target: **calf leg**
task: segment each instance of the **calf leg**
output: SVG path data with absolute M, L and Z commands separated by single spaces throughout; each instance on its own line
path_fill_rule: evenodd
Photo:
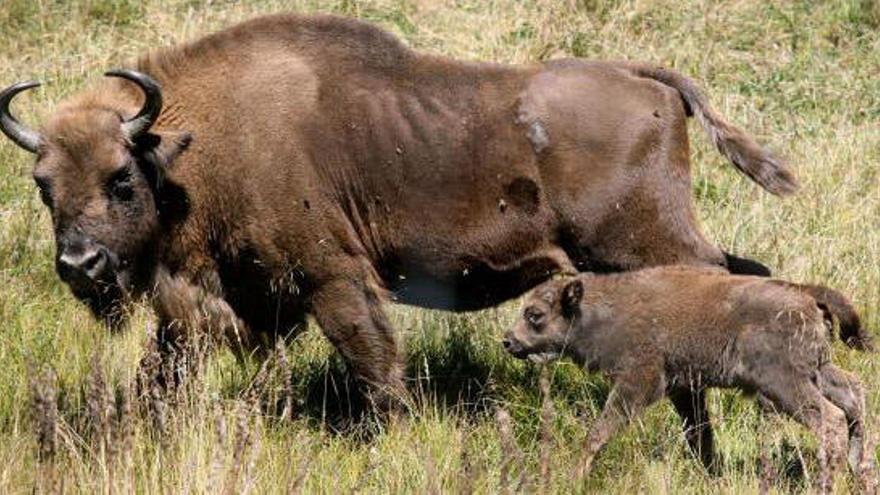
M 847 439 L 847 424 L 844 412 L 827 399 L 822 394 L 808 378 L 799 379 L 792 376 L 795 371 L 786 369 L 770 373 L 767 381 L 759 387 L 761 392 L 777 409 L 803 424 L 813 432 L 820 444 L 819 453 L 820 475 L 817 483 L 821 493 L 830 493 L 836 475 L 843 466 Z
M 707 470 L 714 473 L 716 469 L 714 458 L 713 433 L 707 408 L 706 409 L 705 389 L 692 390 L 688 389 L 676 389 L 671 392 L 669 397 L 675 409 L 684 422 L 683 429 L 690 448 L 699 459 Z
M 848 425 L 849 441 L 849 453 L 848 458 L 850 466 L 865 491 L 871 491 L 875 488 L 877 483 L 876 464 L 872 450 L 869 445 L 864 421 L 865 411 L 865 398 L 863 388 L 859 379 L 853 374 L 842 370 L 831 364 L 826 364 L 820 370 L 819 378 L 817 382 L 822 394 L 830 401 L 844 411 Z
M 587 437 L 583 454 L 574 474 L 576 480 L 580 480 L 588 475 L 594 458 L 616 432 L 642 413 L 648 406 L 663 397 L 663 378 L 660 370 L 647 367 L 621 375 L 617 378 L 600 415 L 592 427 Z
M 324 333 L 350 364 L 356 377 L 366 388 L 367 396 L 378 410 L 383 411 L 400 406 L 406 395 L 402 377 L 402 364 L 393 330 L 382 309 L 378 288 L 371 286 L 366 280 L 353 280 L 349 278 L 338 278 L 323 284 L 314 291 L 311 300 L 311 311 Z

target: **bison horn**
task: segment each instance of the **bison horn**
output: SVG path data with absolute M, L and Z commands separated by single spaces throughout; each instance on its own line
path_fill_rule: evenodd
M 137 84 L 144 93 L 145 97 L 144 105 L 136 116 L 129 120 L 125 121 L 122 125 L 123 132 L 131 139 L 135 138 L 148 130 L 155 123 L 159 116 L 162 109 L 162 97 L 160 85 L 151 77 L 143 73 L 137 71 L 125 69 L 106 71 L 105 76 L 122 78 Z
M 24 149 L 32 153 L 37 153 L 41 142 L 41 137 L 39 133 L 25 126 L 16 120 L 10 113 L 9 106 L 12 99 L 19 93 L 38 86 L 42 83 L 35 81 L 19 82 L 11 86 L 0 92 L 0 130 L 15 143 Z

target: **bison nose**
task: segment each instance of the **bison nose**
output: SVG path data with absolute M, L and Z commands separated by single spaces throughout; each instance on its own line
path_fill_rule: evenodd
M 104 249 L 93 246 L 77 251 L 65 251 L 58 260 L 59 272 L 63 280 L 68 281 L 74 277 L 84 277 L 94 281 L 98 280 L 108 269 L 108 256 Z

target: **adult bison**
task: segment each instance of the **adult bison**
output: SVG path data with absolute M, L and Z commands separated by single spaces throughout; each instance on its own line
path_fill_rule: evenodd
M 733 271 L 762 272 L 762 265 L 727 255 L 703 238 L 692 205 L 686 116 L 696 114 L 717 147 L 737 168 L 773 194 L 792 193 L 797 183 L 787 168 L 712 110 L 692 81 L 670 70 L 643 65 L 567 60 L 520 66 L 465 62 L 415 53 L 392 36 L 368 23 L 334 17 L 261 17 L 204 38 L 142 57 L 135 70 L 113 70 L 100 86 L 67 99 L 40 130 L 31 129 L 10 116 L 10 99 L 38 83 L 20 83 L 0 92 L 0 129 L 21 147 L 37 155 L 33 175 L 54 222 L 57 273 L 95 314 L 111 325 L 121 325 L 124 303 L 134 296 L 150 295 L 159 319 L 159 340 L 170 350 L 195 332 L 223 335 L 248 350 L 301 326 L 311 313 L 360 378 L 384 392 L 401 387 L 401 363 L 393 331 L 381 307 L 386 298 L 420 306 L 462 310 L 483 309 L 514 297 L 559 271 L 625 270 L 670 263 L 726 265 Z

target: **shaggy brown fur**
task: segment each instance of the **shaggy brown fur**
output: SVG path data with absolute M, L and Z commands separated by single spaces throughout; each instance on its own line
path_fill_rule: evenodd
M 518 295 L 557 272 L 624 270 L 667 263 L 729 265 L 732 270 L 766 273 L 764 266 L 723 253 L 704 238 L 695 219 L 691 193 L 686 112 L 699 115 L 718 148 L 749 176 L 772 193 L 787 194 L 796 188 L 792 174 L 748 136 L 713 112 L 692 81 L 672 71 L 635 64 L 566 60 L 523 66 L 463 62 L 413 52 L 388 33 L 363 22 L 328 16 L 284 16 L 261 17 L 191 43 L 145 56 L 136 67 L 161 83 L 165 104 L 158 121 L 144 138 L 128 143 L 118 124 L 140 109 L 143 93 L 128 81 L 113 80 L 67 100 L 41 130 L 42 143 L 34 175 L 53 214 L 59 256 L 85 246 L 96 246 L 111 259 L 113 271 L 97 288 L 75 273 L 61 273 L 77 294 L 100 315 L 116 314 L 122 294 L 154 291 L 162 340 L 172 343 L 192 331 L 229 333 L 247 349 L 302 327 L 309 312 L 363 380 L 399 391 L 401 371 L 395 337 L 380 305 L 387 296 L 405 303 L 456 310 L 482 309 Z
M 807 425 L 822 444 L 820 455 L 827 456 L 828 484 L 844 458 L 849 432 L 849 461 L 865 488 L 872 489 L 876 480 L 873 455 L 865 432 L 864 393 L 858 377 L 834 366 L 830 360 L 829 333 L 825 315 L 839 319 L 851 345 L 869 346 L 869 334 L 862 329 L 848 327 L 855 315 L 845 297 L 829 288 L 786 283 L 752 276 L 733 276 L 721 270 L 680 267 L 659 267 L 621 275 L 597 276 L 585 275 L 544 283 L 527 296 L 522 316 L 504 338 L 506 350 L 520 358 L 545 359 L 565 355 L 592 371 L 608 373 L 614 383 L 603 410 L 588 436 L 582 469 L 587 471 L 594 457 L 616 431 L 654 402 L 668 396 L 683 420 L 687 442 L 708 469 L 713 467 L 713 436 L 705 400 L 706 387 L 736 387 L 760 397 L 761 401 Z

